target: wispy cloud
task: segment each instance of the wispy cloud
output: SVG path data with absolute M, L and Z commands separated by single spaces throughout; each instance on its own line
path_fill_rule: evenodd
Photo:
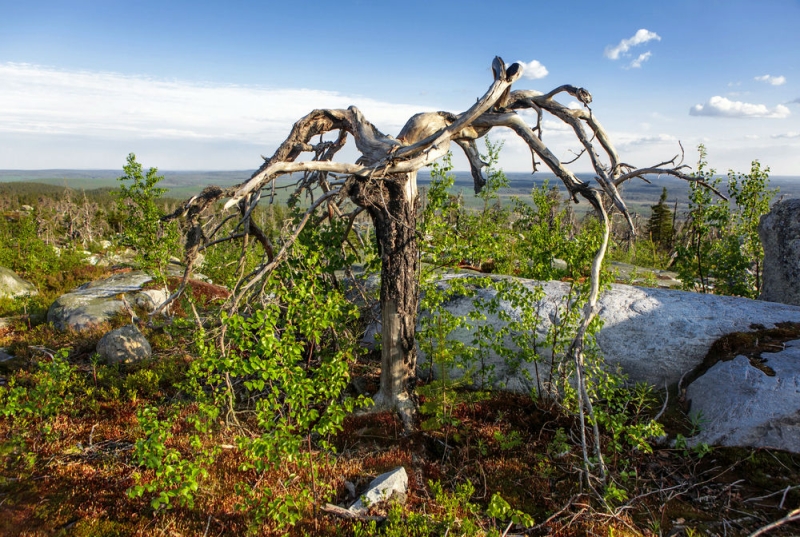
M 629 64 L 628 68 L 640 68 L 642 64 L 648 60 L 653 54 L 649 51 L 641 54 Z
M 786 83 L 786 78 L 783 76 L 772 76 L 768 74 L 766 75 L 754 77 L 754 80 L 764 82 L 776 86 L 782 85 Z
M 630 38 L 621 40 L 616 46 L 607 46 L 604 52 L 604 56 L 609 59 L 614 60 L 619 59 L 621 55 L 625 55 L 631 48 L 648 42 L 654 40 L 660 41 L 661 37 L 654 32 L 644 29 L 640 29 Z
M 800 104 L 800 97 L 790 101 L 789 105 L 790 104 Z
M 636 146 L 643 146 L 668 143 L 673 144 L 679 140 L 674 136 L 665 133 L 641 136 L 643 135 L 622 133 L 616 135 L 617 143 L 616 145 L 620 148 L 624 148 Z
M 366 117 L 387 133 L 397 132 L 411 115 L 425 110 L 418 106 L 384 102 L 363 97 L 313 89 L 271 88 L 169 81 L 104 72 L 64 71 L 27 64 L 5 63 L 0 66 L 0 132 L 51 135 L 61 134 L 120 139 L 158 138 L 176 140 L 211 140 L 269 144 L 283 141 L 293 123 L 315 108 L 343 108 L 356 104 Z
M 726 98 L 719 96 L 714 96 L 705 103 L 696 105 L 690 109 L 689 114 L 695 116 L 728 117 L 755 118 L 787 118 L 791 113 L 787 106 L 779 105 L 771 109 L 762 104 L 754 104 L 738 101 L 732 101 Z
M 537 60 L 533 60 L 530 62 L 518 61 L 523 67 L 523 77 L 533 80 L 545 78 L 549 73 L 546 67 Z
M 778 139 L 789 139 L 800 138 L 800 132 L 798 132 L 790 131 L 790 132 L 779 134 L 771 135 L 771 138 Z

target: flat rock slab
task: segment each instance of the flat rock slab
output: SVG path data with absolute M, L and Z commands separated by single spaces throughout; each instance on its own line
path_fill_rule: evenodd
M 800 322 L 800 307 L 743 298 L 720 296 L 665 289 L 643 288 L 614 283 L 610 290 L 602 293 L 599 303 L 599 314 L 604 324 L 596 339 L 608 365 L 613 368 L 619 367 L 633 382 L 645 382 L 658 387 L 676 384 L 684 373 L 691 371 L 701 365 L 712 344 L 721 337 L 732 332 L 749 331 L 755 323 L 770 329 L 780 322 Z M 543 342 L 554 321 L 560 319 L 571 287 L 566 282 L 515 279 L 529 289 L 542 287 L 546 296 L 536 304 L 541 320 L 536 332 L 537 341 Z M 484 362 L 485 366 L 494 366 L 494 374 L 500 386 L 512 391 L 526 391 L 536 384 L 536 369 L 532 363 L 522 363 L 518 369 L 509 368 L 501 357 L 491 352 Z M 476 297 L 455 297 L 446 304 L 446 309 L 455 316 L 465 317 L 476 308 L 475 299 L 489 300 L 497 295 L 492 287 L 478 290 Z M 459 328 L 449 336 L 472 345 L 473 332 Z M 487 315 L 486 323 L 498 329 L 505 325 L 496 315 Z M 506 302 L 502 306 L 512 318 L 518 319 L 521 313 Z M 442 286 L 454 278 L 469 278 L 469 275 L 446 275 L 439 281 Z M 505 345 L 513 351 L 517 349 L 510 340 Z M 425 367 L 425 357 L 420 355 L 420 366 Z M 451 375 L 458 378 L 459 370 L 452 370 Z
M 700 424 L 700 433 L 689 440 L 690 445 L 705 443 L 714 445 L 759 448 L 773 448 L 800 453 L 800 340 L 786 343 L 785 350 L 775 353 L 762 353 L 761 358 L 766 360 L 765 364 L 775 372 L 774 377 L 753 366 L 745 356 L 740 355 L 729 361 L 719 362 L 713 366 L 687 388 L 686 397 L 690 404 L 690 413 Z
M 137 304 L 150 305 L 156 301 L 150 295 L 151 291 L 143 291 L 142 287 L 152 280 L 151 276 L 142 271 L 132 271 L 127 273 L 117 274 L 105 279 L 92 282 L 83 285 L 71 292 L 61 296 L 49 308 L 47 318 L 59 330 L 68 330 L 80 331 L 109 320 L 119 313 L 125 310 L 124 303 L 119 297 L 124 294 L 131 307 Z

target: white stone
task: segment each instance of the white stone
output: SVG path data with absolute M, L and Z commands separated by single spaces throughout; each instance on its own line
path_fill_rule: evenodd
M 406 494 L 408 485 L 408 476 L 403 466 L 380 475 L 371 482 L 367 489 L 349 509 L 352 512 L 361 515 L 368 513 L 369 507 L 390 499 L 392 495 L 396 493 L 402 495 Z

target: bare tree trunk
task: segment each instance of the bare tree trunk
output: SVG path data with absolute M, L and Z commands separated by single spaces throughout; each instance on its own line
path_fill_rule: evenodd
M 507 127 L 521 137 L 531 151 L 533 172 L 541 160 L 564 184 L 576 203 L 579 195 L 589 201 L 609 225 L 600 193 L 574 175 L 541 140 L 544 111 L 571 127 L 584 155 L 590 160 L 601 190 L 634 230 L 632 219 L 617 189 L 625 181 L 651 174 L 667 174 L 706 185 L 683 171 L 682 154 L 652 167 L 636 169 L 621 161 L 608 136 L 589 107 L 593 97 L 587 90 L 567 84 L 543 95 L 530 90 L 511 91 L 511 87 L 522 74 L 522 65 L 515 63 L 507 67 L 498 56 L 491 64 L 494 81 L 483 96 L 462 113 L 426 112 L 411 117 L 396 138 L 382 133 L 355 107 L 339 110 L 315 110 L 295 123 L 288 137 L 246 182 L 226 189 L 209 187 L 167 218 L 182 216 L 191 232 L 187 247 L 187 275 L 200 248 L 220 241 L 246 237 L 252 227 L 247 224 L 264 188 L 273 188 L 276 177 L 298 172 L 304 174 L 297 186 L 296 195 L 305 190 L 321 192 L 276 254 L 265 244 L 266 256 L 261 265 L 240 280 L 229 306 L 233 308 L 247 295 L 260 292 L 258 285 L 283 259 L 316 210 L 327 206 L 328 214 L 315 222 L 319 225 L 325 218 L 344 217 L 339 205 L 348 198 L 371 215 L 382 260 L 381 309 L 382 319 L 382 358 L 381 387 L 374 399 L 377 409 L 399 410 L 409 424 L 414 409 L 413 392 L 416 376 L 415 330 L 418 301 L 418 247 L 416 233 L 416 213 L 419 203 L 416 181 L 416 172 L 446 154 L 453 141 L 466 153 L 477 193 L 486 182 L 482 170 L 486 164 L 481 159 L 475 141 L 496 127 Z M 222 239 L 214 238 L 221 225 L 206 237 L 204 229 L 204 213 L 215 212 L 218 201 L 228 197 L 224 210 L 243 204 L 240 223 L 245 231 L 234 233 Z M 572 346 L 572 353 L 581 364 L 583 337 L 596 311 L 598 272 L 605 250 L 605 243 L 593 263 L 592 293 L 581 329 Z M 334 157 L 351 135 L 361 156 L 355 163 L 334 162 Z M 568 108 L 552 98 L 564 92 L 584 105 L 579 109 Z M 529 125 L 516 111 L 531 110 L 537 114 L 536 126 Z M 324 141 L 322 134 L 339 131 L 336 141 Z M 303 153 L 313 153 L 311 160 L 296 162 Z M 591 415 L 591 403 L 586 396 L 586 408 Z M 581 394 L 586 395 L 583 376 Z M 322 137 L 316 145 L 311 141 L 318 136 Z
M 380 300 L 382 329 L 381 388 L 374 398 L 376 408 L 400 411 L 406 421 L 411 417 L 414 407 L 413 396 L 416 377 L 416 359 L 415 332 L 418 303 L 419 252 L 416 233 L 416 222 L 419 199 L 416 183 L 416 172 L 385 177 L 358 179 L 351 183 L 347 192 L 353 202 L 367 210 L 373 220 L 381 262 L 381 283 Z

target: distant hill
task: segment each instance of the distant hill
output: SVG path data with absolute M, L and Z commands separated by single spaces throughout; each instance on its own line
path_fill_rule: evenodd
M 57 170 L 0 170 L 0 194 L 10 192 L 4 183 L 39 183 L 37 187 L 29 187 L 37 191 L 55 189 L 60 190 L 66 187 L 76 190 L 112 189 L 118 186 L 117 177 L 123 174 L 121 170 Z M 187 198 L 199 192 L 208 185 L 229 186 L 242 182 L 252 174 L 252 170 L 228 171 L 158 171 L 165 179 L 160 185 L 169 189 L 169 197 L 181 199 Z M 622 187 L 623 197 L 631 210 L 646 215 L 650 213 L 650 206 L 658 202 L 662 187 L 666 186 L 668 190 L 668 199 L 671 204 L 677 200 L 679 211 L 687 206 L 688 182 L 670 177 L 652 178 L 650 184 L 640 180 L 632 180 Z M 506 173 L 511 187 L 501 192 L 501 200 L 508 201 L 512 195 L 528 200 L 531 189 L 547 180 L 550 185 L 564 187 L 554 175 L 547 173 Z M 779 197 L 800 198 L 800 176 L 774 176 L 770 178 L 771 188 L 780 187 Z M 456 178 L 454 191 L 463 193 L 467 206 L 478 206 L 481 202 L 473 196 L 472 178 L 468 172 L 455 172 Z M 424 188 L 429 182 L 428 170 L 422 170 L 419 175 L 419 185 Z M 577 174 L 581 180 L 593 182 L 593 174 Z M 280 183 L 287 184 L 297 179 L 282 178 Z M 16 184 L 14 191 L 29 189 Z

